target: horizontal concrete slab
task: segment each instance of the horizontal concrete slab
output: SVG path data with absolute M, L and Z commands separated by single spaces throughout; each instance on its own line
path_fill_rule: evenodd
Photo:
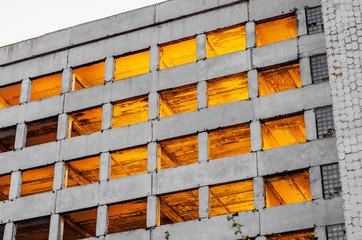
M 56 95 L 58 96 L 54 96 L 47 98 L 35 101 L 30 102 L 24 105 L 23 110 L 24 111 L 25 109 L 25 114 L 21 116 L 23 117 L 25 122 L 29 122 L 31 121 L 38 120 L 49 117 L 56 116 L 61 113 L 62 113 L 63 109 L 63 103 L 64 97 L 61 95 Z
M 22 105 L 16 105 L 9 107 L 0 109 L 0 128 L 2 128 L 16 125 L 16 124 L 22 122 L 18 120 L 24 119 L 20 116 L 24 115 L 23 111 L 22 113 L 23 107 Z
M 150 231 L 152 230 L 138 229 L 140 230 L 135 230 L 131 231 L 118 233 L 106 235 L 106 239 L 109 240 L 120 240 L 118 239 L 127 240 L 150 240 Z
M 299 38 L 298 45 L 300 57 L 307 57 L 316 55 L 320 54 L 324 54 L 326 53 L 326 49 L 325 34 L 323 33 L 318 33 L 320 34 L 305 35 Z
M 288 146 L 257 152 L 258 170 L 259 176 L 263 176 L 281 172 L 290 171 L 321 165 L 338 162 L 338 157 L 336 143 L 336 138 L 326 138 L 324 139 L 316 140 L 311 142 L 296 144 Z
M 70 113 L 75 111 L 84 109 L 97 106 L 101 106 L 103 101 L 103 91 L 106 85 L 102 84 L 100 85 L 99 85 L 71 92 L 65 94 L 65 99 L 64 110 L 66 113 Z

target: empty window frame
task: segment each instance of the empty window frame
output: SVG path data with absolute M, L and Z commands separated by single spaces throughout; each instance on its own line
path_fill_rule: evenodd
M 101 131 L 102 127 L 102 106 L 98 106 L 98 107 L 91 108 L 74 112 L 70 114 L 69 115 L 69 137 L 73 137 L 77 136 L 90 134 L 92 133 Z
M 311 240 L 315 239 L 314 236 L 314 231 L 312 230 L 303 230 L 301 231 L 296 231 L 285 233 L 274 234 L 267 236 L 266 240 Z
M 280 147 L 286 146 L 299 143 L 306 142 L 305 124 L 304 117 L 303 113 L 302 115 L 280 118 L 281 119 L 271 120 L 261 122 L 262 136 L 262 149 L 265 150 Z
M 337 163 L 333 163 L 335 164 L 330 164 L 321 166 L 322 177 L 322 181 L 324 197 L 326 199 L 330 199 L 341 195 L 342 187 L 339 170 L 339 164 Z
M 16 84 L 12 84 L 0 87 L 0 109 L 8 107 L 15 105 L 18 105 L 19 103 L 21 88 L 21 83 L 14 83 Z
M 295 38 L 297 37 L 297 26 L 296 15 L 291 15 L 293 16 L 288 16 L 284 17 L 282 16 L 277 19 L 267 20 L 256 24 L 256 46 L 258 47 L 273 43 Z
M 16 131 L 16 126 L 10 126 L 12 127 L 8 127 L 0 129 L 0 153 L 14 150 L 15 139 Z
M 147 156 L 148 158 L 147 146 L 139 146 L 131 148 L 119 150 L 111 153 L 111 179 L 113 179 L 127 176 L 139 174 L 147 172 Z
M 244 181 L 213 186 L 210 187 L 210 217 L 221 215 L 234 213 L 239 212 L 249 211 L 254 209 L 253 184 L 253 180 L 248 180 Z
M 324 107 L 315 109 L 315 112 L 317 132 L 318 139 L 329 137 L 334 137 L 335 135 L 334 123 L 333 112 L 332 106 L 326 106 L 328 107 Z
M 247 73 L 240 73 L 238 74 L 232 75 L 220 78 L 209 80 L 208 79 L 207 83 L 208 91 L 207 89 L 208 102 L 208 107 L 231 102 L 249 99 L 248 90 L 248 82 Z
M 266 207 L 270 207 L 301 202 L 308 201 L 312 200 L 311 195 L 310 185 L 309 172 L 305 170 L 304 172 L 288 174 L 279 176 L 267 177 L 264 178 L 265 202 Z
M 142 199 L 138 200 L 112 205 L 108 207 L 108 229 L 107 233 L 110 234 L 114 233 L 134 230 L 139 229 L 146 229 L 147 214 L 147 199 Z
M 199 195 L 198 190 L 191 190 L 159 196 L 158 201 L 159 199 L 159 225 L 169 224 L 174 223 L 194 220 L 199 219 Z
M 100 156 L 98 155 L 71 161 L 69 161 L 65 162 L 66 173 L 65 182 L 65 187 L 67 188 L 94 183 L 99 181 Z
M 118 102 L 113 103 L 113 119 L 112 128 L 115 128 L 129 125 L 148 121 L 148 96 L 139 96 L 141 97 L 136 97 L 129 99 L 122 100 Z
M 339 225 L 334 225 L 328 226 L 326 227 L 327 235 L 327 240 L 346 240 L 345 225 L 343 224 L 337 224 Z
M 328 67 L 327 58 L 326 54 L 324 54 L 320 55 L 312 56 L 310 59 L 311 68 L 312 76 L 312 81 L 314 84 L 329 81 L 329 74 Z
M 11 174 L 8 174 L 4 175 L 0 175 L 0 201 L 4 201 L 9 199 L 9 194 L 11 178 Z
M 5 224 L 0 224 L 0 239 L 3 239 L 4 232 Z
M 324 27 L 322 11 L 321 6 L 317 6 L 319 7 L 310 8 L 306 9 L 307 27 L 309 35 L 310 34 L 323 32 L 324 31 Z
M 74 240 L 93 237 L 96 235 L 96 227 L 97 211 L 97 207 L 92 209 L 84 210 L 66 213 L 62 215 L 64 223 L 63 240 Z
M 45 216 L 47 217 L 43 217 L 32 219 L 21 221 L 16 223 L 16 240 L 48 240 L 49 235 L 50 221 L 50 216 Z
M 149 71 L 149 65 L 150 61 L 149 54 L 149 50 L 145 51 L 143 51 L 126 55 L 120 57 L 115 59 L 115 80 L 125 79 L 126 78 L 146 73 L 150 72 Z
M 193 62 L 196 62 L 197 58 L 196 47 L 196 37 L 192 37 L 190 38 L 183 39 L 173 42 L 164 44 L 159 46 L 159 68 L 160 70 L 176 66 Z
M 58 140 L 57 139 L 57 134 L 58 116 L 54 116 L 56 117 L 52 117 L 35 121 L 27 123 L 26 124 L 27 128 L 26 143 L 26 147 L 37 145 L 54 141 Z
M 299 63 L 295 63 L 286 65 L 269 67 L 264 69 L 260 69 L 258 72 L 259 96 L 262 96 L 292 89 L 301 87 L 301 83 L 300 68 Z
M 29 170 L 26 170 L 22 172 L 22 180 L 20 196 L 22 197 L 51 191 L 54 189 L 53 188 L 54 166 L 55 165 L 49 165 L 51 166 L 47 166 Z
M 169 116 L 182 113 L 193 111 L 197 110 L 197 84 L 192 84 L 188 85 L 171 89 L 164 90 L 159 92 L 160 102 L 160 118 Z
M 197 134 L 193 135 L 176 138 L 160 141 L 158 147 L 158 152 L 159 150 L 158 157 L 159 155 L 158 164 L 158 169 L 162 169 L 180 166 L 199 162 L 198 161 L 198 135 Z
M 245 50 L 246 48 L 245 25 L 236 26 L 220 29 L 206 34 L 206 57 L 209 58 L 238 51 Z
M 251 152 L 250 127 L 250 123 L 245 123 L 247 124 L 242 124 L 210 131 L 208 135 L 209 153 L 209 160 L 227 157 L 242 154 Z
M 60 95 L 61 93 L 62 73 L 57 73 L 50 75 L 41 77 L 33 79 L 32 78 L 31 90 L 30 101 L 38 100 L 57 95 Z
M 95 63 L 73 69 L 73 73 L 72 90 L 74 91 L 105 83 L 104 82 L 105 62 L 103 61 L 104 62 Z

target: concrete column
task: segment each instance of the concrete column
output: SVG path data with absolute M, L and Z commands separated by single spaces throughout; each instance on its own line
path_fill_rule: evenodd
M 50 218 L 49 239 L 50 240 L 62 240 L 63 238 L 64 223 L 60 214 L 52 214 Z
M 255 26 L 255 22 L 247 22 L 245 26 L 246 38 L 246 48 L 252 48 L 256 46 L 256 41 Z
M 301 58 L 300 61 L 300 69 L 301 81 L 301 85 L 304 86 L 311 85 L 312 83 L 311 68 L 310 63 L 310 59 L 308 58 Z
M 55 162 L 54 171 L 53 187 L 53 191 L 59 190 L 64 188 L 65 182 L 65 172 L 66 174 L 65 163 L 63 162 L 57 162 L 56 164 Z
M 208 103 L 207 90 L 207 82 L 205 81 L 200 81 L 202 82 L 198 82 L 197 87 L 197 101 L 198 109 L 206 108 Z
M 308 34 L 307 29 L 307 25 L 305 9 L 303 8 L 296 10 L 297 26 L 297 32 L 298 36 L 300 36 Z
M 108 219 L 108 206 L 106 205 L 101 205 L 103 206 L 98 206 L 97 213 L 96 233 L 96 236 L 101 236 L 106 234 L 107 233 Z
M 158 70 L 159 62 L 159 49 L 157 45 L 154 45 L 150 47 L 150 62 L 149 66 L 150 68 L 150 72 L 156 71 Z
M 202 60 L 206 58 L 206 35 L 204 34 L 198 34 L 196 37 L 197 56 L 197 60 Z
M 25 123 L 21 123 L 17 125 L 16 132 L 14 148 L 17 150 L 17 149 L 21 149 L 25 147 L 27 131 L 27 127 Z
M 198 133 L 198 159 L 200 163 L 208 161 L 208 133 L 206 132 L 200 132 L 202 133 Z
M 156 196 L 148 196 L 147 201 L 147 228 L 154 227 L 159 225 L 159 211 L 158 200 Z
M 4 229 L 3 240 L 15 240 L 16 232 L 16 227 L 15 223 L 11 223 L 13 222 L 9 223 L 6 223 Z
M 262 138 L 260 121 L 254 121 L 250 123 L 250 128 L 251 144 L 251 148 L 253 152 L 258 151 L 262 149 Z
M 104 181 L 108 181 L 110 177 L 111 169 L 111 157 L 109 152 L 102 152 L 100 156 L 100 163 L 99 178 L 100 182 Z
M 67 68 L 63 70 L 62 76 L 61 93 L 63 93 L 70 92 L 71 90 L 72 82 L 73 78 L 73 74 L 72 69 L 68 68 Z
M 209 186 L 199 187 L 199 218 L 201 219 L 210 217 L 209 216 L 209 207 L 210 203 L 209 192 Z
M 113 105 L 111 103 L 107 103 L 102 106 L 102 130 L 110 129 L 112 128 L 113 114 Z
M 248 72 L 248 84 L 249 98 L 253 99 L 254 98 L 258 97 L 259 93 L 258 92 L 258 74 L 257 70 L 252 70 Z
M 22 173 L 19 169 L 19 171 L 15 171 L 11 173 L 11 180 L 9 194 L 9 199 L 11 200 L 16 198 L 20 196 L 21 187 L 22 179 Z
M 314 233 L 315 231 L 315 237 L 319 238 L 317 239 L 320 240 L 327 240 L 326 228 L 322 226 L 323 227 L 316 227 Z
M 254 201 L 254 209 L 259 210 L 263 209 L 265 206 L 264 187 L 264 179 L 261 177 L 256 177 L 254 178 L 253 179 L 253 183 Z
M 58 117 L 57 137 L 57 140 L 61 140 L 67 138 L 69 133 L 69 116 L 66 114 L 60 114 Z
M 315 116 L 314 110 L 308 110 L 304 112 L 304 117 L 305 125 L 306 137 L 307 141 L 309 141 L 317 139 L 316 121 Z
M 321 171 L 320 166 L 316 166 L 314 167 L 310 167 L 309 172 L 310 183 L 311 193 L 312 199 L 319 199 L 323 198 L 322 182 Z
M 157 170 L 159 154 L 159 147 L 157 143 L 158 142 L 152 142 L 148 144 L 147 149 L 148 156 L 147 163 L 147 171 L 149 172 L 153 172 Z
M 152 92 L 149 94 L 148 101 L 148 116 L 149 120 L 153 120 L 158 118 L 159 116 L 160 109 L 160 105 L 159 96 L 157 92 Z
M 107 57 L 105 61 L 105 73 L 104 75 L 105 79 L 105 83 L 110 82 L 113 80 L 114 80 L 115 68 L 115 59 L 112 57 Z
M 28 102 L 30 98 L 31 91 L 31 87 L 32 81 L 29 79 L 24 79 L 22 82 L 21 87 L 20 100 L 19 98 L 20 104 Z

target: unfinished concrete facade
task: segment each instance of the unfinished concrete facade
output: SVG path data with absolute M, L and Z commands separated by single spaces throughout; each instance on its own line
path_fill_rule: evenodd
M 323 24 L 321 0 L 247 0 L 173 0 L 56 32 L 31 40 L 0 48 L 0 239 L 8 240 L 19 239 L 164 239 L 167 230 L 171 239 L 239 239 L 226 216 L 239 211 L 237 222 L 243 225 L 242 234 L 258 239 L 289 239 L 315 236 L 322 240 L 343 239 L 346 227 L 348 239 L 360 239 L 361 225 L 358 197 L 360 185 L 360 135 L 352 135 L 350 141 L 343 141 L 344 136 L 360 128 L 360 110 L 350 119 L 343 110 L 347 106 L 339 103 L 349 98 L 354 110 L 360 107 L 360 58 L 356 57 L 355 86 L 349 91 L 336 92 L 345 88 L 338 85 L 339 72 L 334 72 L 332 56 L 337 48 L 326 43 L 325 34 L 333 34 L 333 23 Z M 327 0 L 323 2 L 324 20 L 333 19 L 331 5 L 337 9 L 339 5 Z M 360 38 L 360 16 L 355 16 L 356 31 L 350 34 Z M 347 150 L 336 145 L 352 146 Z M 358 47 L 362 44 L 350 36 Z M 334 131 L 333 113 L 336 124 L 336 135 Z M 339 178 L 339 167 L 342 175 L 342 185 Z M 353 2 L 352 7 L 361 7 Z

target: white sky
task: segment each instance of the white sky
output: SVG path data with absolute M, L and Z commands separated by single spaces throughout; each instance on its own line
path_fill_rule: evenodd
M 0 0 L 0 47 L 32 38 L 51 32 L 97 19 L 106 17 L 138 8 L 165 1 L 166 0 Z

